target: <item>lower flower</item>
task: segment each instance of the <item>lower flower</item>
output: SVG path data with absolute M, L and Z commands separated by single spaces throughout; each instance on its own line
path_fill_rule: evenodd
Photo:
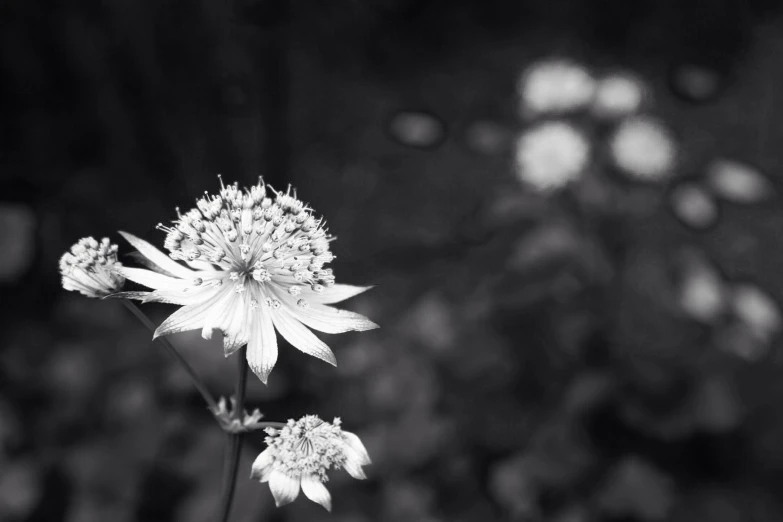
M 308 415 L 295 422 L 292 418 L 283 429 L 268 428 L 266 440 L 268 447 L 257 458 L 252 466 L 251 478 L 264 482 L 268 482 L 278 508 L 297 499 L 300 488 L 309 499 L 331 511 L 331 496 L 324 484 L 328 479 L 326 473 L 329 469 L 343 467 L 353 478 L 366 479 L 362 466 L 372 463 L 369 456 L 359 437 L 340 428 L 340 419 L 336 417 L 332 423 L 325 422 L 315 415 Z

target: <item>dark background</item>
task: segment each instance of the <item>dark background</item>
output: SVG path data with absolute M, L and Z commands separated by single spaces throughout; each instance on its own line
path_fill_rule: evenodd
M 783 295 L 782 213 L 777 198 L 753 205 L 721 204 L 719 222 L 705 231 L 693 231 L 674 218 L 666 199 L 672 186 L 606 181 L 610 199 L 598 208 L 582 206 L 579 186 L 548 198 L 524 190 L 513 175 L 511 138 L 525 126 L 517 114 L 515 83 L 526 65 L 553 54 L 570 57 L 598 72 L 619 66 L 641 76 L 654 98 L 647 110 L 671 127 L 683 152 L 677 176 L 698 180 L 702 166 L 717 154 L 732 154 L 759 168 L 776 188 L 779 183 L 783 29 L 778 2 L 729 0 L 558 0 L 458 2 L 442 0 L 165 1 L 108 0 L 77 2 L 2 2 L 0 8 L 0 246 L 3 250 L 0 403 L 0 519 L 12 521 L 212 521 L 218 501 L 223 438 L 185 376 L 150 341 L 150 334 L 117 302 L 90 300 L 60 288 L 56 260 L 80 236 L 110 236 L 129 252 L 115 230 L 126 230 L 162 246 L 163 234 L 153 228 L 218 185 L 216 174 L 249 186 L 262 174 L 275 187 L 289 184 L 329 222 L 338 282 L 378 286 L 345 305 L 378 321 L 380 330 L 329 337 L 340 364 L 336 370 L 285 345 L 267 388 L 252 377 L 247 400 L 275 421 L 310 413 L 342 417 L 345 429 L 361 435 L 374 461 L 364 483 L 333 473 L 334 514 L 304 499 L 276 511 L 268 487 L 248 480 L 250 462 L 263 447 L 261 433 L 246 444 L 233 521 L 453 521 L 506 520 L 569 522 L 671 521 L 783 521 L 782 379 L 777 341 L 761 343 L 729 317 L 698 323 L 682 311 L 678 297 L 683 265 L 695 257 L 713 265 L 725 280 L 756 284 L 775 299 Z M 171 338 L 219 395 L 231 393 L 234 365 L 223 359 L 218 339 L 208 343 L 193 332 Z M 413 147 L 390 123 L 399 111 L 425 111 L 443 132 L 429 147 Z M 711 73 L 715 93 L 695 101 L 673 86 L 672 75 L 687 62 Z M 475 146 L 475 123 L 495 123 L 494 147 Z M 174 307 L 148 304 L 145 311 L 160 322 Z

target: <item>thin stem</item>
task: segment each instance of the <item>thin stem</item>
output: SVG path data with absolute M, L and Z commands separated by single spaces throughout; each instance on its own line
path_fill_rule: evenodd
M 154 341 L 162 345 L 165 350 L 178 362 L 189 375 L 195 387 L 200 393 L 212 412 L 217 411 L 218 405 L 203 382 L 193 369 L 170 342 L 166 337 L 157 337 Z M 123 303 L 148 329 L 154 333 L 156 328 L 153 322 L 131 301 L 127 299 L 120 299 Z
M 220 507 L 220 522 L 228 522 L 236 486 L 238 467 L 243 440 L 243 434 L 227 433 L 227 443 L 225 455 L 222 493 Z M 244 412 L 244 401 L 247 378 L 246 347 L 242 347 L 236 355 L 238 360 L 236 390 L 236 403 L 231 415 L 235 419 L 242 419 Z
M 234 418 L 241 419 L 244 411 L 244 402 L 246 391 L 246 386 L 248 374 L 248 368 L 246 356 L 247 347 L 245 346 L 238 351 L 237 358 L 237 373 L 236 396 L 236 408 L 233 414 Z

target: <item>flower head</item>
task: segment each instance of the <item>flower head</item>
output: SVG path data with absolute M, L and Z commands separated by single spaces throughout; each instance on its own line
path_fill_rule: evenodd
M 264 383 L 277 360 L 278 350 L 275 329 L 292 345 L 302 351 L 334 365 L 336 361 L 332 351 L 305 326 L 327 333 L 370 330 L 378 326 L 362 315 L 325 306 L 350 298 L 370 288 L 336 284 L 332 271 L 324 266 L 334 258 L 328 247 L 332 237 L 327 234 L 322 221 L 291 192 L 276 192 L 261 182 L 249 189 L 241 190 L 235 185 L 223 186 L 219 195 L 202 197 L 197 202 L 197 208 L 179 214 L 172 227 L 158 226 L 168 233 L 164 245 L 171 254 L 167 256 L 148 243 L 130 234 L 120 232 L 151 263 L 153 270 L 122 268 L 122 274 L 127 278 L 154 290 L 131 296 L 146 302 L 165 302 L 183 306 L 162 323 L 154 337 L 201 328 L 203 338 L 210 339 L 215 328 L 224 334 L 224 354 L 228 356 L 246 343 L 248 364 Z
M 92 237 L 85 237 L 72 246 L 70 252 L 66 252 L 60 259 L 59 264 L 64 289 L 71 291 L 77 291 L 88 297 L 103 297 L 118 291 L 124 285 L 124 277 L 116 271 L 122 265 L 117 259 L 117 245 L 111 244 L 109 238 L 103 238 L 100 243 Z
M 307 415 L 295 422 L 292 418 L 283 429 L 267 428 L 266 442 L 268 446 L 257 458 L 252 466 L 251 478 L 257 479 L 261 482 L 269 482 L 271 491 L 278 507 L 292 502 L 298 495 L 300 487 L 309 499 L 320 504 L 331 511 L 331 496 L 323 483 L 328 480 L 326 473 L 329 469 L 343 467 L 353 478 L 366 479 L 362 466 L 372 463 L 360 439 L 354 434 L 340 429 L 340 418 L 335 418 L 333 423 L 326 422 L 314 415 Z

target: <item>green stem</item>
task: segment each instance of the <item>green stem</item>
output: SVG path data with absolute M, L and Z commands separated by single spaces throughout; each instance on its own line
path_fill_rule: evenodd
M 227 443 L 225 455 L 222 493 L 220 505 L 220 522 L 227 522 L 229 518 L 236 485 L 238 468 L 244 434 L 237 434 L 227 433 Z M 248 369 L 246 361 L 246 347 L 242 347 L 235 356 L 238 360 L 236 390 L 236 403 L 231 417 L 241 420 L 244 413 L 244 401 Z
M 170 342 L 166 337 L 157 337 L 154 341 L 162 345 L 166 352 L 176 360 L 190 376 L 193 383 L 196 388 L 200 393 L 212 412 L 217 411 L 218 405 L 202 381 L 193 369 Z M 127 299 L 121 299 L 124 305 L 154 334 L 156 328 L 154 324 L 133 302 Z

